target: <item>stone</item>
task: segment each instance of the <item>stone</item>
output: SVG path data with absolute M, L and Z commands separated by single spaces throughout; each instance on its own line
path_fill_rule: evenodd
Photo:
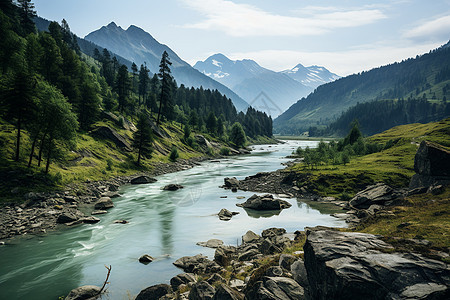
M 87 286 L 82 286 L 72 290 L 70 292 L 65 299 L 66 300 L 78 300 L 97 299 L 100 295 L 101 288 L 97 286 L 89 285 L 85 285 Z
M 196 279 L 194 274 L 190 273 L 181 273 L 174 277 L 170 280 L 170 284 L 173 290 L 176 291 L 182 285 L 188 285 L 196 282 Z
M 407 291 L 418 291 L 418 287 L 423 287 L 427 286 L 432 288 L 423 291 L 420 299 L 440 299 L 433 296 L 437 292 L 449 296 L 450 272 L 445 263 L 427 258 L 415 253 L 392 253 L 393 247 L 380 239 L 380 237 L 375 235 L 353 232 L 342 232 L 327 230 L 308 230 L 308 236 L 304 247 L 305 267 L 307 271 L 310 288 L 311 299 L 407 299 L 401 295 Z M 446 289 L 441 291 L 439 285 L 446 285 Z
M 171 293 L 171 286 L 167 284 L 159 284 L 157 285 L 151 286 L 141 291 L 135 299 L 136 300 L 157 300 L 166 295 L 170 293 Z
M 144 184 L 153 183 L 157 181 L 157 179 L 147 176 L 143 175 L 135 178 L 131 179 L 130 183 L 133 184 Z
M 114 223 L 117 224 L 127 224 L 130 223 L 126 220 L 115 220 Z
M 81 218 L 81 221 L 84 223 L 90 224 L 94 224 L 100 222 L 100 219 L 96 217 L 92 216 L 87 217 Z
M 142 255 L 139 259 L 139 263 L 140 262 L 144 264 L 147 264 L 153 261 L 154 259 L 154 258 L 147 254 Z
M 239 214 L 239 212 L 232 212 L 224 208 L 223 209 L 222 208 L 218 214 L 220 220 L 227 221 L 231 220 L 232 216 Z
M 430 194 L 437 195 L 441 194 L 445 191 L 445 187 L 442 185 L 433 185 L 428 188 L 427 193 L 432 193 Z
M 264 239 L 260 245 L 259 244 L 259 249 L 262 254 L 269 255 L 281 252 L 281 249 L 274 244 L 270 239 Z
M 281 254 L 280 257 L 279 262 L 279 266 L 284 269 L 286 270 L 290 270 L 291 269 L 291 265 L 298 259 L 294 256 L 289 254 Z
M 309 284 L 308 280 L 307 273 L 303 260 L 299 259 L 293 263 L 290 270 L 292 275 L 293 279 L 297 282 L 303 287 L 307 287 Z
M 242 253 L 238 256 L 238 260 L 241 261 L 248 261 L 252 259 L 260 253 L 258 249 L 250 249 Z
M 252 231 L 250 229 L 249 232 L 248 230 L 244 236 L 242 236 L 242 243 L 250 243 L 257 242 L 261 237 Z
M 273 237 L 282 235 L 286 233 L 286 230 L 283 228 L 270 228 L 263 230 L 261 234 L 263 238 L 273 238 Z
M 238 290 L 239 291 L 243 290 L 245 287 L 245 282 L 243 280 L 237 279 L 233 279 L 229 281 L 229 285 L 230 287 Z
M 278 277 L 283 275 L 283 271 L 281 267 L 277 266 L 274 266 L 270 267 L 266 270 L 265 275 L 271 277 Z
M 177 259 L 173 264 L 188 273 L 192 273 L 199 274 L 203 273 L 210 274 L 221 270 L 222 268 L 216 263 L 210 260 L 205 256 L 200 254 L 193 256 L 187 256 Z
M 60 215 L 59 215 L 56 221 L 56 222 L 60 224 L 64 224 L 74 222 L 78 220 L 79 218 L 74 213 L 68 212 L 64 212 Z
M 191 290 L 189 294 L 189 300 L 208 300 L 213 298 L 215 293 L 215 289 L 209 283 L 205 281 L 202 281 L 197 283 L 193 284 Z
M 247 199 L 245 203 L 236 204 L 237 206 L 250 209 L 259 210 L 280 210 L 291 207 L 290 203 L 284 200 L 278 199 L 274 199 L 273 195 L 269 194 L 266 194 L 261 196 L 254 194 L 254 195 Z
M 102 197 L 95 203 L 94 208 L 97 210 L 103 210 L 111 208 L 115 207 L 114 206 L 114 205 L 111 199 L 112 198 L 106 197 Z
M 208 283 L 212 285 L 214 285 L 218 283 L 223 284 L 227 283 L 226 282 L 226 280 L 220 275 L 216 273 L 212 274 L 207 280 Z
M 170 191 L 176 191 L 176 190 L 184 188 L 182 185 L 176 184 L 169 184 L 165 186 L 164 185 L 163 190 Z
M 102 197 L 116 198 L 121 196 L 118 192 L 114 191 L 109 191 L 102 193 L 101 196 Z
M 91 215 L 104 214 L 108 213 L 107 212 L 106 210 L 95 210 L 91 212 Z
M 257 282 L 254 286 L 247 290 L 246 291 L 246 299 L 259 300 L 267 299 L 282 300 L 301 300 L 305 299 L 304 290 L 296 281 L 290 278 L 284 277 L 263 277 L 262 281 Z
M 218 239 L 211 239 L 206 242 L 198 242 L 197 245 L 204 247 L 213 248 L 217 248 L 223 245 L 223 241 Z
M 225 284 L 221 284 L 217 289 L 215 294 L 214 295 L 213 300 L 243 300 L 245 296 L 241 293 L 235 290 L 229 286 Z
M 225 267 L 229 265 L 230 262 L 234 256 L 236 252 L 236 248 L 232 246 L 221 246 L 216 249 L 214 256 L 214 261 L 221 266 Z
M 350 207 L 360 209 L 365 209 L 369 208 L 373 204 L 384 205 L 385 202 L 393 200 L 401 196 L 400 194 L 389 186 L 383 183 L 379 183 L 374 185 L 370 186 L 363 190 L 357 193 L 354 198 L 351 199 L 349 203 Z
M 226 177 L 228 178 L 224 178 L 224 187 L 229 188 L 238 188 L 239 186 L 239 180 L 234 177 L 230 178 Z

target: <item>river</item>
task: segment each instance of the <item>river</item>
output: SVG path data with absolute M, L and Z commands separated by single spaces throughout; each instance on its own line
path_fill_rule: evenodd
M 168 283 L 171 277 L 183 272 L 171 264 L 181 256 L 203 254 L 213 258 L 214 250 L 195 245 L 200 241 L 216 238 L 233 245 L 241 242 L 240 238 L 248 229 L 260 234 L 262 230 L 271 227 L 283 227 L 289 232 L 302 229 L 306 226 L 346 226 L 343 222 L 294 199 L 287 199 L 293 206 L 282 211 L 278 215 L 256 214 L 249 215 L 245 210 L 234 205 L 245 201 L 236 197 L 248 197 L 255 193 L 239 191 L 235 193 L 220 188 L 224 177 L 244 178 L 262 171 L 272 171 L 282 168 L 281 163 L 289 161 L 284 157 L 300 146 L 316 147 L 317 141 L 289 141 L 285 144 L 254 146 L 252 154 L 221 160 L 217 162 L 207 162 L 188 170 L 156 177 L 158 181 L 152 184 L 120 187 L 121 197 L 113 199 L 116 206 L 106 214 L 98 217 L 102 220 L 94 225 L 82 225 L 53 232 L 41 237 L 24 237 L 13 240 L 12 244 L 0 247 L 0 299 L 57 299 L 76 287 L 89 284 L 102 286 L 107 271 L 104 265 L 112 266 L 107 294 L 101 299 L 131 299 L 144 288 L 159 283 Z M 240 213 L 228 221 L 220 221 L 216 215 L 223 207 Z M 160 188 L 170 183 L 177 183 L 186 187 L 177 191 L 164 191 Z M 138 262 L 138 257 L 147 253 L 156 259 L 146 266 Z M 129 224 L 115 224 L 114 220 L 127 220 Z

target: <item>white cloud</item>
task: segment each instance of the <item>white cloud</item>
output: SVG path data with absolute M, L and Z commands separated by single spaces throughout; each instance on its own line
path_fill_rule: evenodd
M 427 39 L 443 38 L 450 39 L 450 15 L 438 18 L 433 18 L 433 20 L 425 22 L 425 23 L 418 26 L 407 31 L 404 35 L 407 38 L 414 39 L 429 40 Z
M 338 11 L 322 10 L 317 7 L 313 7 L 309 12 L 316 11 L 308 17 L 300 17 L 286 16 L 270 13 L 253 6 L 245 4 L 237 4 L 229 0 L 183 0 L 187 6 L 201 13 L 206 18 L 196 23 L 184 25 L 187 28 L 193 28 L 209 30 L 217 30 L 222 31 L 231 36 L 239 37 L 254 36 L 288 36 L 319 35 L 330 31 L 337 28 L 355 27 L 372 23 L 387 17 L 379 9 L 360 9 L 344 11 Z
M 229 59 L 237 59 L 252 58 L 266 68 L 278 71 L 289 69 L 300 63 L 306 66 L 315 65 L 323 66 L 332 72 L 341 76 L 345 76 L 399 61 L 425 53 L 440 46 L 441 43 L 424 44 L 401 47 L 391 46 L 375 46 L 337 52 L 307 52 L 284 50 L 266 50 L 253 52 L 239 53 L 233 53 L 229 55 Z

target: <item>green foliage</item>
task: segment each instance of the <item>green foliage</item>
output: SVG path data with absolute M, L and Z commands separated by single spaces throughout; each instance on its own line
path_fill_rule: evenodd
M 148 156 L 152 154 L 153 150 L 152 144 L 154 139 L 153 136 L 149 117 L 145 112 L 141 112 L 136 126 L 137 130 L 133 135 L 133 146 L 138 152 L 137 164 L 140 165 L 142 156 Z
M 222 147 L 220 150 L 220 155 L 227 156 L 231 155 L 230 154 L 230 149 L 227 147 Z
M 242 147 L 245 145 L 246 141 L 246 136 L 241 124 L 237 122 L 233 124 L 232 128 L 231 126 L 230 137 L 230 141 L 236 145 L 238 147 Z
M 175 119 L 173 108 L 174 107 L 173 98 L 173 91 L 175 83 L 171 74 L 170 65 L 173 65 L 170 61 L 168 53 L 165 50 L 162 56 L 161 61 L 159 66 L 160 68 L 158 75 L 160 79 L 161 87 L 160 86 L 159 108 L 157 118 L 157 126 L 159 126 L 161 114 L 169 120 Z
M 179 155 L 178 150 L 176 146 L 173 146 L 170 153 L 169 159 L 174 162 L 175 161 L 179 158 Z

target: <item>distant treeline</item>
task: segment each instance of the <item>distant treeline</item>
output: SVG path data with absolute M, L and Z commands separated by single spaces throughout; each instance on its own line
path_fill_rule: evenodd
M 450 104 L 446 101 L 439 103 L 432 103 L 424 99 L 410 99 L 406 100 L 385 100 L 360 103 L 344 112 L 336 121 L 330 124 L 327 128 L 320 130 L 315 127 L 311 127 L 309 132 L 310 136 L 325 136 L 332 135 L 343 136 L 349 129 L 350 124 L 355 120 L 359 122 L 361 131 L 366 135 L 372 135 L 386 130 L 395 126 L 412 123 L 426 123 L 443 119 L 450 116 Z

